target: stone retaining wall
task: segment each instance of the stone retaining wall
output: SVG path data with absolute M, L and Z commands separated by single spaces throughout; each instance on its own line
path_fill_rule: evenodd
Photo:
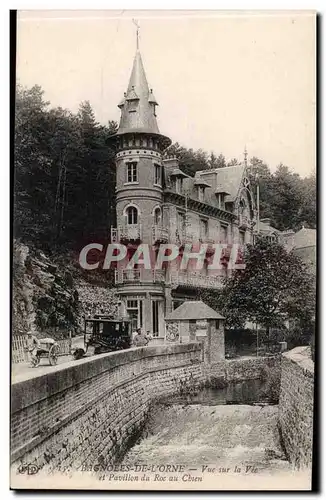
M 151 402 L 156 398 L 179 392 L 180 385 L 202 383 L 201 359 L 201 346 L 195 342 L 191 344 L 138 348 L 101 355 L 89 359 L 77 361 L 67 368 L 57 366 L 53 372 L 12 385 L 11 446 L 13 468 L 23 463 L 35 464 L 45 472 L 83 468 L 100 462 L 102 458 L 112 463 L 118 459 L 138 433 L 146 419 Z
M 313 426 L 314 392 L 314 364 L 310 357 L 309 348 L 305 347 L 298 347 L 282 355 L 281 370 L 281 385 L 279 401 L 279 427 L 283 442 L 283 444 L 289 460 L 298 468 L 310 467 L 312 462 Z
M 273 377 L 273 382 L 279 383 L 281 374 L 281 359 L 279 355 L 268 357 L 253 357 L 233 359 L 205 366 L 205 375 L 207 380 L 220 380 L 226 382 L 238 382 L 248 380 L 261 379 L 265 380 L 272 375 Z
M 209 367 L 203 356 L 201 343 L 189 343 L 135 348 L 75 361 L 72 365 L 64 367 L 57 365 L 50 373 L 12 384 L 11 443 L 11 457 L 13 466 L 17 468 L 22 463 L 33 464 L 47 472 L 91 467 L 103 461 L 115 463 L 134 442 L 146 420 L 151 405 L 155 400 L 192 388 L 216 378 L 227 382 L 261 378 L 267 366 L 279 374 L 280 358 L 254 358 L 225 360 Z

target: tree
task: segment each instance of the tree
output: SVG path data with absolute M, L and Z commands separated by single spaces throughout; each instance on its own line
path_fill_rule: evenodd
M 316 228 L 316 200 L 317 196 L 316 181 L 316 177 L 313 172 L 309 177 L 304 178 L 301 182 L 302 186 L 301 199 L 302 204 L 301 217 L 301 221 L 307 226 L 311 228 Z
M 222 153 L 220 154 L 219 155 L 216 160 L 216 168 L 222 168 L 226 167 L 226 161 L 225 157 Z
M 272 179 L 272 175 L 268 166 L 264 161 L 256 157 L 252 157 L 249 162 L 250 170 L 250 174 L 251 180 L 256 192 L 258 182 L 259 183 L 260 207 L 260 218 L 268 217 L 272 217 L 272 210 L 273 206 L 272 197 L 271 187 Z M 275 224 L 274 219 L 271 224 Z
M 166 149 L 166 154 L 174 156 L 179 160 L 180 169 L 188 175 L 193 176 L 197 171 L 202 170 L 209 168 L 209 162 L 207 158 L 207 153 L 200 149 L 196 151 L 189 149 L 185 148 L 178 143 L 174 143 Z
M 217 168 L 217 157 L 213 151 L 210 154 L 208 161 L 208 168 L 212 170 L 213 169 Z
M 245 254 L 245 269 L 233 271 L 232 275 L 226 282 L 224 293 L 225 300 L 223 310 L 227 317 L 227 324 L 231 327 L 242 327 L 247 320 L 264 326 L 268 332 L 271 327 L 282 327 L 286 320 L 296 319 L 302 325 L 311 322 L 314 312 L 314 293 L 313 280 L 301 259 L 292 252 L 287 252 L 283 246 L 277 243 L 270 243 L 263 239 L 259 239 L 255 245 L 248 245 Z
M 276 227 L 280 230 L 295 229 L 299 229 L 301 225 L 302 219 L 304 201 L 302 198 L 302 180 L 298 174 L 291 172 L 289 168 L 281 163 L 278 166 L 276 171 L 273 176 L 270 188 L 271 189 L 272 209 L 272 218 Z
M 15 169 L 14 182 L 14 214 L 15 220 L 14 235 L 29 239 L 38 238 L 44 227 L 48 227 L 50 219 L 47 207 L 51 201 L 51 194 L 47 192 L 47 186 L 51 181 L 51 163 L 46 154 L 46 114 L 49 103 L 44 100 L 44 93 L 40 87 L 36 85 L 29 90 L 18 84 L 16 91 L 14 160 Z
M 237 158 L 231 158 L 227 163 L 226 167 L 227 166 L 235 166 L 239 164 L 239 162 Z

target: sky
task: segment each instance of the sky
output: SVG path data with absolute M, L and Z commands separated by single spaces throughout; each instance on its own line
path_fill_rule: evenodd
M 185 147 L 224 154 L 227 159 L 235 157 L 242 161 L 245 145 L 250 157 L 257 156 L 265 160 L 273 171 L 281 161 L 303 177 L 315 170 L 315 110 L 316 106 L 315 83 L 315 14 L 308 11 L 258 12 L 152 11 L 20 11 L 18 15 L 17 38 L 17 77 L 20 83 L 29 87 L 37 84 L 41 86 L 52 106 L 60 106 L 76 112 L 81 101 L 89 100 L 98 121 L 119 120 L 120 112 L 117 105 L 126 91 L 136 47 L 136 29 L 131 19 L 137 18 L 140 28 L 140 48 L 148 81 L 159 104 L 157 111 L 160 131 Z

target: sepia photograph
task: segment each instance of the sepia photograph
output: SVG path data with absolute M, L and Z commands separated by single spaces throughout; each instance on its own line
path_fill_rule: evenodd
M 311 10 L 240 11 L 170 10 L 11 10 L 14 85 L 11 89 L 13 141 L 12 194 L 10 487 L 15 490 L 204 491 L 312 491 L 317 470 L 313 423 L 316 416 L 315 343 L 317 267 L 316 47 L 317 13 Z

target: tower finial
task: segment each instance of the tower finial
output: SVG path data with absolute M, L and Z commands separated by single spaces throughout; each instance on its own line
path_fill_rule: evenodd
M 136 27 L 136 47 L 138 51 L 139 48 L 139 31 L 140 27 L 137 20 L 133 19 L 132 20 L 132 21 Z
M 248 154 L 246 145 L 245 144 L 244 155 L 244 161 L 246 167 L 247 165 L 247 158 Z

